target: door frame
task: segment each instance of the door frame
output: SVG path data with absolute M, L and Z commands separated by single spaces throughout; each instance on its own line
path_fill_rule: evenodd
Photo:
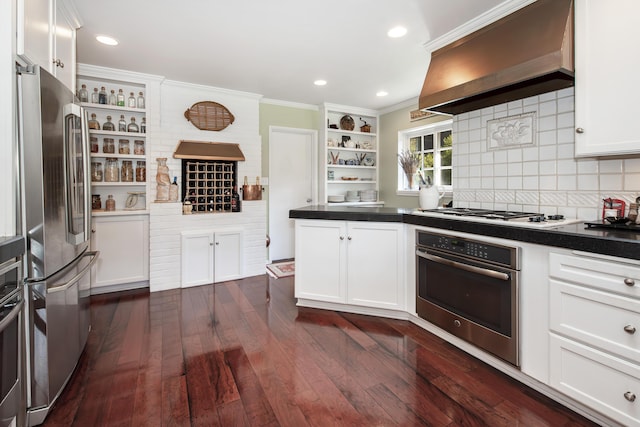
M 269 175 L 271 176 L 273 170 L 273 164 L 274 152 L 272 148 L 273 134 L 277 132 L 282 133 L 297 134 L 311 137 L 311 172 L 311 187 L 312 192 L 311 196 L 313 204 L 318 204 L 319 185 L 318 168 L 318 133 L 317 129 L 298 128 L 279 126 L 269 126 Z M 269 194 L 267 210 L 267 233 L 270 234 L 271 222 L 271 208 L 270 204 L 271 200 L 271 181 L 269 178 Z M 269 251 L 269 262 L 271 262 L 271 255 Z

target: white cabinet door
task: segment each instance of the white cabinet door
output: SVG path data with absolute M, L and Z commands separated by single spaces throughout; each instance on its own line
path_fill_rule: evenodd
M 52 66 L 54 71 L 54 75 L 68 87 L 74 94 L 76 90 L 75 84 L 76 42 L 76 33 L 61 6 L 56 7 L 56 15 L 54 31 L 54 39 L 52 61 Z
M 636 101 L 640 96 L 640 86 L 633 83 L 640 65 L 640 55 L 637 55 L 637 41 L 640 37 L 640 28 L 637 24 L 637 18 L 640 13 L 640 3 L 636 0 L 619 0 L 614 3 L 598 0 L 583 0 L 574 2 L 575 12 L 575 156 L 617 155 L 640 152 L 640 135 L 635 128 L 637 117 Z
M 147 215 L 137 215 L 133 216 L 107 217 L 93 217 L 92 249 L 100 251 L 100 255 L 94 268 L 94 279 L 92 283 L 92 288 L 97 288 L 107 286 L 121 285 L 149 280 L 149 223 Z
M 214 245 L 214 280 L 216 283 L 235 279 L 242 277 L 242 233 L 239 231 L 219 231 L 214 234 L 215 247 Z
M 181 284 L 182 288 L 213 283 L 214 275 L 214 260 L 213 256 L 214 250 L 214 234 L 210 231 L 200 231 L 198 232 L 186 232 L 182 233 L 182 245 L 181 249 L 182 261 L 181 272 L 182 282 Z
M 17 45 L 16 50 L 18 55 L 24 60 L 30 64 L 38 64 L 48 71 L 52 71 L 52 65 L 49 60 L 52 56 L 52 34 L 50 30 L 52 15 L 53 17 L 53 5 L 51 0 L 18 0 L 17 33 Z
M 347 303 L 365 306 L 401 310 L 405 310 L 405 301 L 403 265 L 403 225 L 389 223 L 349 222 L 347 236 L 347 255 L 348 261 L 347 286 Z
M 346 295 L 346 254 L 345 250 L 346 228 L 346 223 L 341 221 L 297 220 L 295 227 L 295 257 L 296 263 L 295 286 L 295 297 L 329 302 L 344 303 Z

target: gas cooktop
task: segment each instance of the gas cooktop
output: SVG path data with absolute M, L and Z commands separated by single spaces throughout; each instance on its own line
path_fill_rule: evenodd
M 413 213 L 427 216 L 442 217 L 446 217 L 453 219 L 481 222 L 487 222 L 498 223 L 501 225 L 520 226 L 540 228 L 546 228 L 557 227 L 574 223 L 581 221 L 577 219 L 568 219 L 561 215 L 552 215 L 546 216 L 545 214 L 533 212 L 507 211 L 482 209 L 478 208 L 439 208 L 425 210 L 419 209 Z

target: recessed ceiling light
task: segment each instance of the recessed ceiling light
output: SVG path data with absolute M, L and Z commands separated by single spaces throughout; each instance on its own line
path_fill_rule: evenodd
M 96 37 L 97 41 L 103 44 L 111 46 L 115 46 L 118 45 L 118 41 L 111 37 L 102 35 L 100 35 Z
M 328 81 L 324 80 L 319 79 L 319 80 L 314 81 L 314 84 L 317 86 L 323 86 L 327 84 L 327 82 Z
M 388 31 L 387 35 L 392 38 L 398 38 L 403 36 L 407 34 L 407 30 L 406 28 L 401 26 L 398 26 L 393 28 Z
M 388 94 L 388 92 L 384 91 L 378 91 L 376 94 L 376 96 L 381 97 L 387 96 Z

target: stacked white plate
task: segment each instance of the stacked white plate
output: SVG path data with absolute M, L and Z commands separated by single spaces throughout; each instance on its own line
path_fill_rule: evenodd
M 361 190 L 360 193 L 360 201 L 365 202 L 373 202 L 377 201 L 377 191 L 375 190 Z
M 346 201 L 349 202 L 359 202 L 360 200 L 359 192 L 354 190 L 349 190 L 348 192 L 347 190 Z
M 344 202 L 345 200 L 345 196 L 343 195 L 329 195 L 327 199 L 329 203 L 335 203 Z

